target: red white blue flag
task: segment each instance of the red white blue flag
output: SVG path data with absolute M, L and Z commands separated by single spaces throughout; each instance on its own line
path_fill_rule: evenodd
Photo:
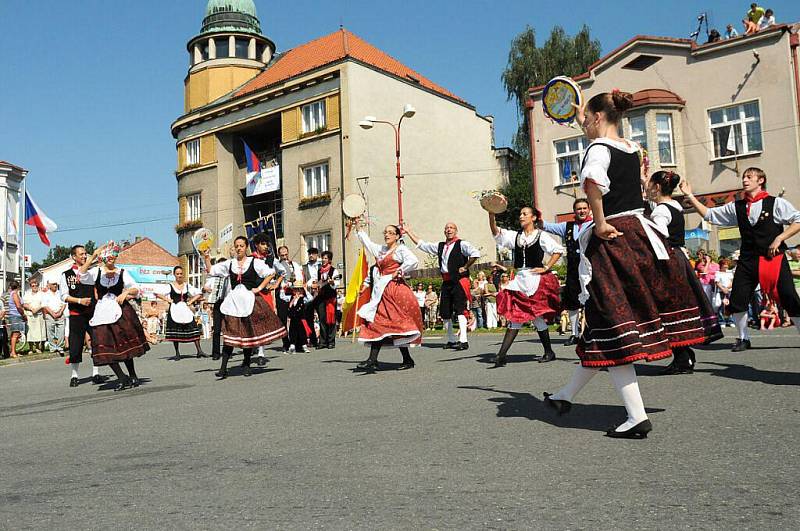
M 57 230 L 57 226 L 38 206 L 26 190 L 25 195 L 25 224 L 36 228 L 41 240 L 45 245 L 50 246 L 50 241 L 46 233 Z

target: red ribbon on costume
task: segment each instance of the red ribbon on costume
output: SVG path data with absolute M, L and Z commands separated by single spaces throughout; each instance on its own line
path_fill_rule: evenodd
M 774 301 L 780 305 L 780 299 L 777 288 L 780 271 L 785 254 L 781 252 L 774 257 L 759 257 L 759 281 L 761 286 L 762 294 L 766 294 Z
M 461 287 L 465 294 L 467 302 L 467 307 L 463 313 L 469 320 L 470 315 L 471 316 L 469 308 L 471 301 L 472 303 L 471 284 L 469 278 L 465 277 L 459 279 L 458 283 Z M 442 277 L 444 281 L 450 281 L 451 277 L 449 273 L 442 272 Z
M 326 318 L 326 322 L 329 326 L 335 324 L 336 320 L 335 316 L 336 302 L 336 298 L 330 298 L 325 302 Z
M 305 319 L 301 319 L 301 322 L 305 330 L 306 334 L 306 336 L 310 336 L 311 334 L 311 329 Z
M 763 190 L 757 194 L 753 197 L 748 196 L 750 195 L 745 195 L 746 205 L 746 214 L 749 216 L 751 204 L 758 201 L 762 200 L 770 195 L 766 191 Z
M 274 312 L 275 310 L 275 304 L 272 292 L 268 292 L 261 291 L 257 294 L 261 296 L 268 305 Z
M 578 227 L 579 229 L 579 231 L 583 224 L 594 221 L 591 215 L 590 215 L 582 222 L 580 222 L 576 220 L 575 223 Z

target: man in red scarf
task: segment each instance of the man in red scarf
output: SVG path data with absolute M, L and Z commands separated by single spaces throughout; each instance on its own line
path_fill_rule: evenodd
M 747 325 L 747 308 L 756 288 L 760 284 L 762 292 L 777 301 L 793 320 L 800 332 L 800 298 L 795 290 L 789 265 L 785 258 L 786 240 L 800 232 L 800 214 L 786 199 L 769 195 L 766 190 L 767 180 L 765 172 L 759 168 L 752 167 L 745 170 L 742 176 L 744 198 L 719 207 L 708 208 L 695 198 L 690 185 L 684 179 L 679 186 L 705 220 L 716 225 L 732 227 L 738 226 L 741 237 L 740 255 L 734 276 L 730 299 L 729 309 L 739 330 L 739 336 L 732 351 L 741 352 L 751 347 L 749 332 Z
M 318 317 L 320 330 L 318 348 L 322 349 L 327 348 L 331 349 L 335 348 L 336 326 L 336 288 L 339 284 L 340 274 L 332 265 L 333 255 L 332 251 L 322 251 L 321 256 L 321 264 L 317 271 L 316 285 L 318 292 L 313 302 Z
M 569 221 L 558 223 L 543 222 L 543 231 L 560 236 L 566 249 L 567 267 L 567 275 L 565 285 L 562 294 L 562 307 L 568 311 L 572 331 L 571 337 L 564 343 L 565 347 L 577 344 L 580 333 L 580 311 L 582 307 L 579 298 L 581 291 L 581 286 L 579 278 L 580 248 L 578 237 L 588 222 L 592 221 L 591 211 L 587 198 L 576 198 L 573 204 L 574 221 Z

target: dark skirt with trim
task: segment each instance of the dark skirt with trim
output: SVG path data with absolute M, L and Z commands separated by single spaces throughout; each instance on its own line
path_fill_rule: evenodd
M 122 315 L 115 323 L 97 326 L 92 328 L 92 357 L 94 365 L 98 366 L 121 362 L 144 355 L 150 348 L 145 336 L 143 328 L 136 312 L 132 306 L 127 302 L 122 305 Z
M 526 323 L 540 317 L 548 322 L 560 313 L 560 286 L 557 276 L 552 273 L 546 273 L 541 276 L 537 290 L 532 296 L 527 296 L 522 292 L 514 290 L 504 289 L 497 294 L 497 313 L 513 323 Z
M 719 324 L 717 315 L 704 291 L 701 283 L 695 273 L 694 269 L 682 249 L 674 249 L 677 261 L 681 264 L 688 284 L 693 294 L 693 300 L 696 300 L 700 309 L 701 321 L 703 328 L 705 339 L 705 343 L 710 343 L 723 337 L 723 333 Z
M 718 326 L 710 325 L 707 329 L 703 323 L 703 304 L 706 300 L 702 290 L 698 293 L 694 292 L 687 279 L 685 264 L 676 256 L 683 251 L 668 249 L 670 260 L 658 260 L 640 221 L 634 216 L 625 216 L 608 221 L 624 235 L 608 241 L 592 236 L 585 254 L 592 266 L 592 279 L 588 285 L 589 298 L 585 304 L 586 327 L 576 349 L 584 367 L 598 367 L 625 365 L 639 360 L 654 361 L 672 356 L 672 348 L 703 344 L 715 339 Z
M 223 344 L 227 346 L 246 348 L 254 348 L 268 344 L 287 335 L 286 328 L 275 313 L 264 299 L 257 295 L 254 302 L 253 310 L 250 316 L 244 317 L 235 317 L 223 314 L 222 331 Z
M 173 320 L 169 311 L 167 311 L 167 319 L 165 335 L 165 340 L 172 342 L 193 342 L 201 339 L 202 334 L 200 326 L 193 320 L 188 323 L 177 323 Z

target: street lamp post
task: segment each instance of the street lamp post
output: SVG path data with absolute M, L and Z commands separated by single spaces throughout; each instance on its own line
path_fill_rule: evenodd
M 404 106 L 403 112 L 397 124 L 384 120 L 380 120 L 373 116 L 366 116 L 358 125 L 364 129 L 369 130 L 377 123 L 389 125 L 393 130 L 395 134 L 396 175 L 397 189 L 398 213 L 398 224 L 402 233 L 404 224 L 403 215 L 402 190 L 402 181 L 400 151 L 400 131 L 402 122 L 404 118 L 410 118 L 415 115 L 416 109 L 409 103 Z

